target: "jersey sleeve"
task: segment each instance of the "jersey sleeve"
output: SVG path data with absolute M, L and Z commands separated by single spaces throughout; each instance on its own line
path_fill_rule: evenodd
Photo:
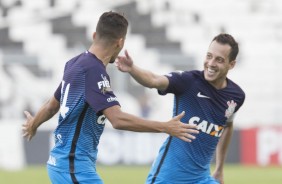
M 110 83 L 109 76 L 104 72 L 100 72 L 96 69 L 89 69 L 86 73 L 85 97 L 87 102 L 94 110 L 97 114 L 101 112 L 103 110 L 112 106 L 116 105 L 120 105 L 116 97 L 111 88 Z
M 61 93 L 62 82 L 61 82 L 56 90 L 54 94 L 54 96 L 56 99 L 56 101 L 57 99 L 60 103 Z M 68 63 L 69 62 L 67 62 L 64 67 L 64 71 L 65 73 Z
M 236 108 L 235 112 L 237 112 L 244 103 L 245 99 L 245 94 L 246 93 L 242 92 L 241 98 L 237 107 Z
M 226 121 L 227 123 L 232 122 L 234 121 L 236 113 L 233 113 Z
M 60 84 L 56 90 L 54 94 L 54 96 L 56 99 L 57 100 L 60 102 L 61 94 L 61 89 L 62 83 L 60 83 Z
M 245 100 L 245 92 L 236 84 L 232 81 L 228 79 L 228 81 L 231 87 L 227 89 L 230 91 L 228 92 L 232 94 L 232 98 L 233 100 L 228 102 L 227 105 L 228 105 L 227 112 L 229 108 L 230 109 L 232 113 L 229 117 L 228 119 L 227 117 L 227 122 L 233 122 L 236 114 L 243 104 Z M 234 107 L 234 102 L 235 102 L 235 106 Z M 232 105 L 234 108 L 234 110 L 233 110 Z
M 191 76 L 190 72 L 177 71 L 175 71 L 177 72 L 172 72 L 168 74 L 164 75 L 168 78 L 169 82 L 169 84 L 166 90 L 162 91 L 158 90 L 158 93 L 161 95 L 166 95 L 167 93 L 180 94 L 184 92 L 186 88 L 187 89 L 191 84 L 192 82 L 192 74 Z
M 244 103 L 245 99 L 245 92 L 236 84 L 232 81 L 231 81 L 233 89 L 232 87 L 231 89 L 234 95 L 233 96 L 234 99 L 237 105 L 235 108 L 235 111 L 233 112 L 237 112 L 241 107 Z M 229 81 L 230 83 L 230 80 Z

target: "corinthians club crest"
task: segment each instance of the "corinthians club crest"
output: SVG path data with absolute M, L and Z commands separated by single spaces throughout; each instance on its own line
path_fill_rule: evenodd
M 225 113 L 225 117 L 229 118 L 229 116 L 230 118 L 235 111 L 235 107 L 237 106 L 237 103 L 232 100 L 231 101 L 227 101 L 228 108 L 226 109 Z

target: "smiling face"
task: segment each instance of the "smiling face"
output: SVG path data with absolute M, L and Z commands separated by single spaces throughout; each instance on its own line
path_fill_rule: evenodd
M 233 68 L 236 62 L 235 60 L 231 61 L 230 62 L 229 55 L 231 51 L 231 46 L 227 44 L 218 43 L 218 42 L 214 40 L 210 45 L 204 62 L 204 76 L 207 81 L 216 88 L 219 89 L 226 87 L 227 84 L 226 79 L 227 74 L 229 70 Z

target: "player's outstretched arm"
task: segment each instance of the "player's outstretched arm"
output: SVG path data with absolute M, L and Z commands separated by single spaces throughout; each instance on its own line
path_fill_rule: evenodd
M 23 137 L 25 137 L 29 142 L 32 138 L 36 133 L 37 129 L 40 125 L 48 120 L 54 116 L 58 111 L 60 107 L 60 105 L 58 101 L 57 101 L 55 97 L 53 97 L 44 104 L 43 105 L 34 117 L 27 111 L 23 111 L 26 116 L 26 121 L 22 126 Z
M 168 86 L 169 82 L 167 78 L 168 77 L 162 76 L 164 75 L 159 75 L 147 70 L 145 70 L 135 65 L 134 64 L 132 59 L 128 53 L 127 49 L 126 51 L 125 49 L 125 56 L 118 56 L 116 61 L 115 63 L 118 69 L 123 72 L 128 72 L 137 82 L 146 87 L 159 89 L 160 90 L 165 90 Z
M 170 120 L 166 122 L 155 121 L 143 119 L 125 112 L 121 111 L 120 106 L 116 105 L 106 109 L 103 112 L 104 114 L 111 123 L 114 128 L 124 130 L 139 132 L 163 132 L 175 137 L 177 137 L 183 140 L 183 141 L 190 142 L 194 139 L 195 139 L 195 135 L 192 135 L 199 133 L 197 129 L 196 125 L 185 124 L 180 121 L 182 117 L 183 117 L 185 113 L 183 112 Z

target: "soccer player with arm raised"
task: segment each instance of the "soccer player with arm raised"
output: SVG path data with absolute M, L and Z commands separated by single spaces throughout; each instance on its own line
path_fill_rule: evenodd
M 111 88 L 109 76 L 106 71 L 106 67 L 109 63 L 113 63 L 120 51 L 123 47 L 127 31 L 128 23 L 123 15 L 113 12 L 106 12 L 101 15 L 96 27 L 96 31 L 93 35 L 93 42 L 89 49 L 66 62 L 62 81 L 55 92 L 53 97 L 44 104 L 34 116 L 25 110 L 27 120 L 22 128 L 23 132 L 23 136 L 30 140 L 36 133 L 38 127 L 59 112 L 58 124 L 54 132 L 55 142 L 55 146 L 51 151 L 47 165 L 49 177 L 53 184 L 101 184 L 103 183 L 96 171 L 97 149 L 99 143 L 100 137 L 103 132 L 106 118 L 110 121 L 114 128 L 124 130 L 140 132 L 163 132 L 180 139 L 185 142 L 190 142 L 195 138 L 193 134 L 198 132 L 195 125 L 189 125 L 185 124 L 180 121 L 185 113 L 181 112 L 170 120 L 166 122 L 147 120 L 140 118 L 122 111 L 117 98 Z
M 231 35 L 227 34 L 219 34 L 214 38 L 209 46 L 204 62 L 204 69 L 201 71 L 197 70 L 172 72 L 166 75 L 160 75 L 136 66 L 126 50 L 124 55 L 117 58 L 116 65 L 120 71 L 127 72 L 138 82 L 142 85 L 149 88 L 156 88 L 161 96 L 170 93 L 174 94 L 174 103 L 173 114 L 175 115 L 182 111 L 186 112 L 182 120 L 191 125 L 197 125 L 197 128 L 200 132 L 195 140 L 190 143 L 185 142 L 175 137 L 169 136 L 163 144 L 147 178 L 146 184 L 212 184 L 224 184 L 223 171 L 223 166 L 233 129 L 233 121 L 234 115 L 243 104 L 245 97 L 243 90 L 235 83 L 227 77 L 228 71 L 234 68 L 239 50 L 237 43 Z M 214 173 L 210 175 L 210 166 L 214 153 L 216 153 L 216 167 Z

